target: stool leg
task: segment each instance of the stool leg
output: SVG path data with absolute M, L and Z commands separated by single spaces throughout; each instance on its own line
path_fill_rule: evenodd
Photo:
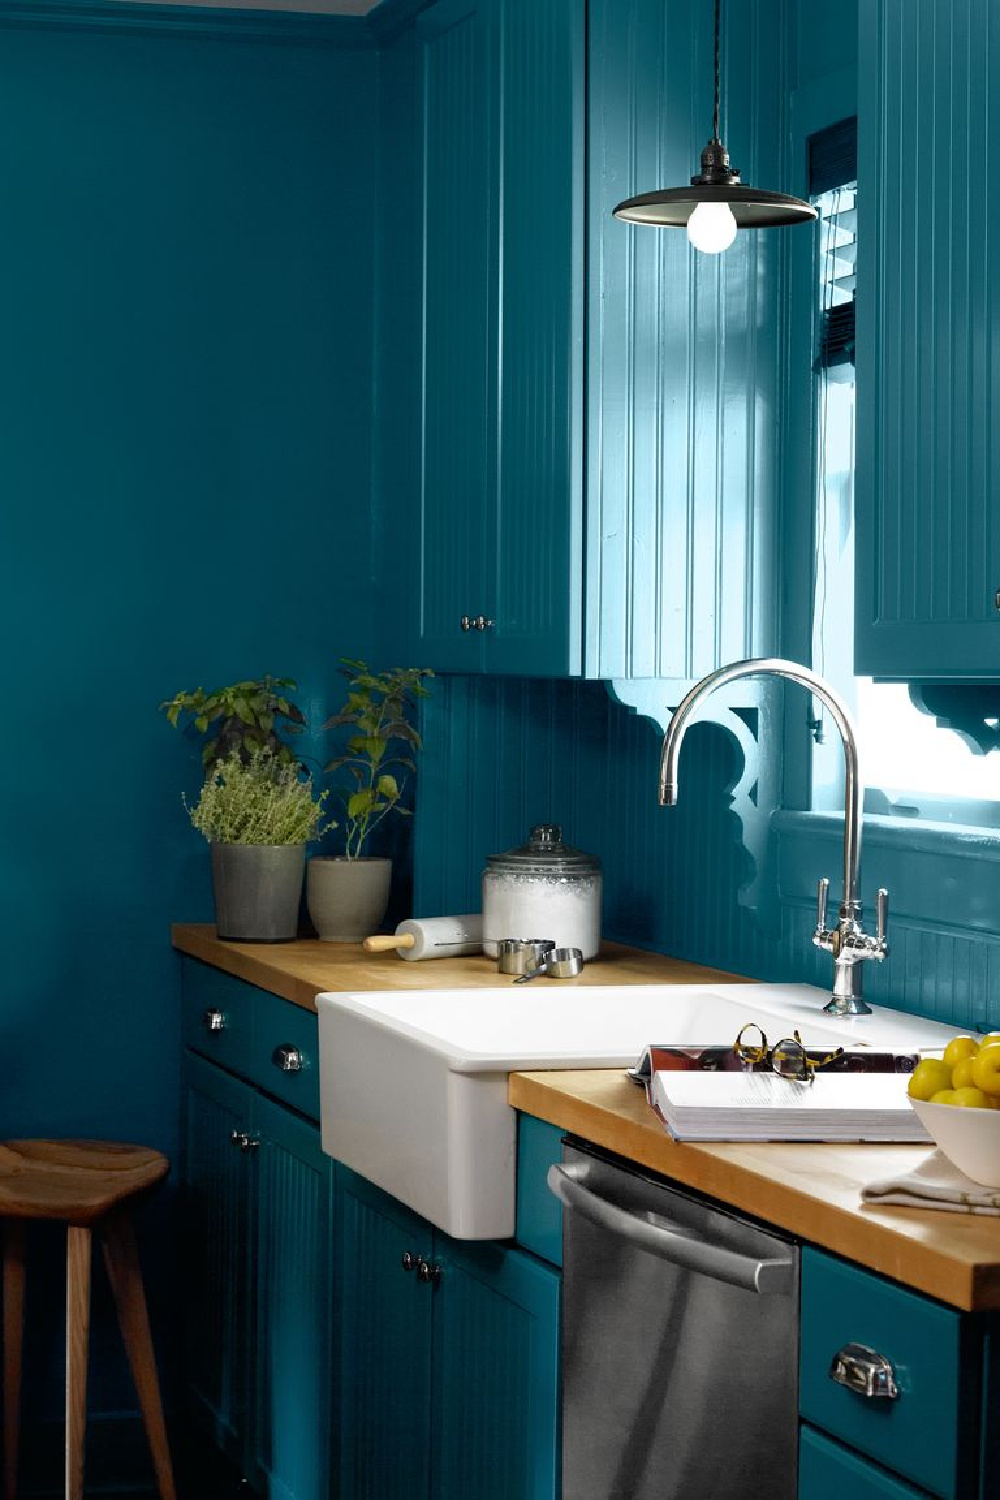
M 102 1222 L 101 1229 L 105 1260 L 149 1442 L 159 1494 L 162 1500 L 176 1500 L 176 1494 L 138 1255 L 133 1226 L 130 1219 L 121 1217 Z
M 66 1415 L 65 1490 L 66 1500 L 83 1500 L 85 1426 L 86 1422 L 87 1371 L 90 1307 L 91 1230 L 69 1224 L 67 1231 L 66 1378 Z
M 25 1230 L 22 1220 L 6 1219 L 3 1226 L 3 1345 L 4 1349 L 3 1422 L 4 1450 L 4 1500 L 16 1500 L 19 1434 L 25 1270 Z

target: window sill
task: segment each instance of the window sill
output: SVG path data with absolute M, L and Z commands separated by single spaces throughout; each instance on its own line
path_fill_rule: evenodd
M 959 931 L 1000 933 L 1000 879 L 994 865 L 1000 866 L 1000 830 L 935 823 L 868 814 L 863 821 L 861 880 L 858 892 L 867 908 L 873 909 L 876 888 L 884 885 L 889 891 L 891 916 Z M 841 899 L 843 814 L 828 812 L 796 812 L 779 810 L 770 821 L 777 845 L 777 875 L 779 899 L 790 906 L 814 905 L 819 877 L 831 877 L 831 907 Z

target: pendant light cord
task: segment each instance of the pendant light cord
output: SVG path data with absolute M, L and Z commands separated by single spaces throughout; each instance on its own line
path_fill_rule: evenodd
M 714 103 L 713 126 L 713 140 L 720 141 L 720 0 L 715 0 L 714 66 Z

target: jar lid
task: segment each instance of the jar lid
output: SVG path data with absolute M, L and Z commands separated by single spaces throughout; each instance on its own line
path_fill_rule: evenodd
M 517 873 L 537 873 L 552 876 L 586 876 L 600 872 L 600 861 L 594 856 L 583 852 L 563 843 L 561 826 L 543 824 L 532 827 L 526 843 L 502 853 L 487 857 L 486 864 L 489 870 Z

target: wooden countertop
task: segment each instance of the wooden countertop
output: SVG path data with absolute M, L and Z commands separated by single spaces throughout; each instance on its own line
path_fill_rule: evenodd
M 326 991 L 368 991 L 440 988 L 504 988 L 511 983 L 509 976 L 499 975 L 495 961 L 482 955 L 420 961 L 407 961 L 394 952 L 368 955 L 359 943 L 333 942 L 305 939 L 273 944 L 221 941 L 210 924 L 174 924 L 171 933 L 174 948 L 314 1012 L 316 994 Z M 605 944 L 598 959 L 589 962 L 578 977 L 560 983 L 579 985 L 675 983 L 734 983 L 740 977 L 692 963 L 615 944 Z
M 1000 1219 L 900 1208 L 869 1209 L 859 1206 L 862 1184 L 911 1169 L 927 1154 L 927 1147 L 739 1143 L 694 1145 L 673 1142 L 639 1090 L 616 1070 L 512 1073 L 507 1097 L 515 1107 L 831 1251 L 963 1310 L 1000 1309 Z M 394 953 L 367 955 L 359 945 L 305 939 L 273 945 L 219 941 L 211 924 L 175 924 L 172 943 L 180 951 L 312 1011 L 321 991 L 445 988 L 501 988 L 510 983 L 484 955 L 412 963 Z M 738 975 L 608 943 L 600 958 L 588 964 L 574 984 L 733 983 Z
M 520 1073 L 510 1075 L 508 1097 L 513 1106 L 841 1256 L 964 1310 L 1000 1309 L 1000 1219 L 934 1210 L 860 1207 L 861 1185 L 913 1169 L 928 1153 L 926 1146 L 747 1143 L 701 1144 L 674 1142 L 646 1101 L 644 1092 L 616 1070 Z

